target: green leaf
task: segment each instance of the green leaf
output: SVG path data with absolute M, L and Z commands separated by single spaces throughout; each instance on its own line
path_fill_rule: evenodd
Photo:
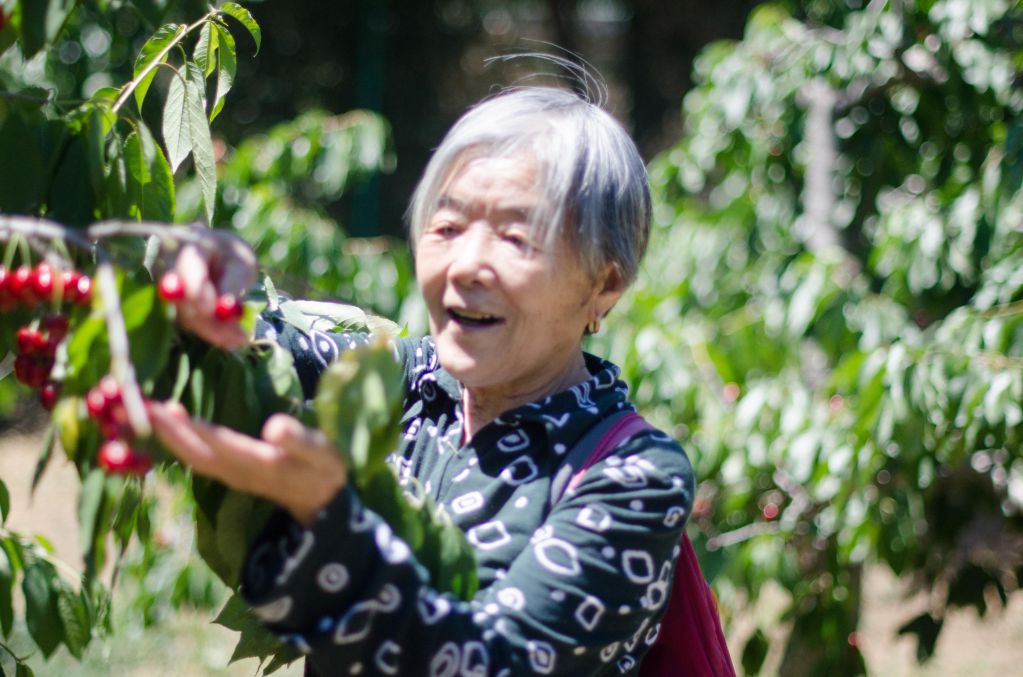
M 139 217 L 143 220 L 163 222 L 172 222 L 174 217 L 175 198 L 173 176 L 163 152 L 145 125 L 140 123 L 137 132 L 131 133 L 125 143 L 125 152 L 130 179 L 129 190 L 137 205 Z
M 83 651 L 91 639 L 91 626 L 88 613 L 79 595 L 66 586 L 60 585 L 56 592 L 56 604 L 60 620 L 63 626 L 63 634 L 64 642 L 70 653 L 78 659 L 82 658 Z
M 9 636 L 13 625 L 12 589 L 14 584 L 14 570 L 5 549 L 0 548 L 0 627 L 5 637 Z
M 214 24 L 214 30 L 218 37 L 219 45 L 217 67 L 217 86 L 213 105 L 211 109 L 209 118 L 211 123 L 223 108 L 225 97 L 232 87 L 235 79 L 237 66 L 236 48 L 234 39 L 230 32 L 218 24 Z
M 193 161 L 201 189 L 208 223 L 212 223 L 216 199 L 217 175 L 212 140 L 208 120 L 205 109 L 205 80 L 199 67 L 193 63 L 187 63 L 188 86 L 186 108 Z
M 52 584 L 57 578 L 57 572 L 51 564 L 42 560 L 35 560 L 28 564 L 25 571 L 22 587 L 26 605 L 25 612 L 27 627 L 32 638 L 46 657 L 50 656 L 60 643 L 63 636 L 63 630 L 56 603 L 57 593 Z
M 746 675 L 758 675 L 768 652 L 769 644 L 767 638 L 759 627 L 758 627 L 747 642 L 743 650 L 741 659 L 743 671 Z
M 162 63 L 166 62 L 167 54 L 160 54 L 179 34 L 183 27 L 177 24 L 166 24 L 157 29 L 153 36 L 148 39 L 140 51 L 134 66 L 133 76 L 138 82 L 134 91 L 134 96 L 139 110 L 142 110 L 144 100 L 154 77 L 159 68 L 154 66 L 143 78 L 139 79 L 140 74 L 155 62 Z
M 15 672 L 15 677 L 34 677 L 34 673 L 30 666 L 22 662 L 17 662 Z
M 138 483 L 125 483 L 124 492 L 118 505 L 116 514 L 113 523 L 113 531 L 118 543 L 122 548 L 126 547 L 131 538 L 138 520 L 138 515 L 141 504 L 141 496 Z
M 193 52 L 193 59 L 203 73 L 204 77 L 208 77 L 214 70 L 216 66 L 216 54 L 218 47 L 218 33 L 213 30 L 212 23 L 208 21 L 201 28 L 200 35 Z
M 182 353 L 178 359 L 177 370 L 174 383 L 168 400 L 180 402 L 183 395 L 188 384 L 190 373 L 190 360 L 187 353 Z
M 102 549 L 97 550 L 96 545 L 97 541 L 96 536 L 97 532 L 101 531 L 100 526 L 105 509 L 104 505 L 106 497 L 105 488 L 105 475 L 101 469 L 93 469 L 83 481 L 80 492 L 78 504 L 79 539 L 82 550 L 86 557 L 86 568 L 87 574 L 94 573 L 99 570 L 103 555 Z
M 0 524 L 5 524 L 10 510 L 10 498 L 9 491 L 5 483 L 0 478 Z
M 261 29 L 249 11 L 236 3 L 232 2 L 228 2 L 219 8 L 219 11 L 232 17 L 240 22 L 250 33 L 255 43 L 257 55 L 261 45 Z
M 68 372 L 64 387 L 83 394 L 109 370 L 109 355 L 96 350 L 96 344 L 105 345 L 105 336 L 106 326 L 101 314 L 94 312 L 78 324 L 68 343 Z
M 56 439 L 56 431 L 54 425 L 50 425 L 47 429 L 42 445 L 40 453 L 33 475 L 30 491 L 33 494 L 51 458 Z
M 270 403 L 279 398 L 292 398 L 301 397 L 301 388 L 294 368 L 293 359 L 290 353 L 278 344 L 274 343 L 267 343 L 256 357 L 255 377 L 257 389 L 261 392 L 259 400 L 265 404 Z
M 275 661 L 283 661 L 284 665 L 295 660 L 300 655 L 295 648 L 283 644 L 259 621 L 255 618 L 242 598 L 235 593 L 229 599 L 213 622 L 240 633 L 239 640 L 228 663 L 255 656 L 261 660 L 273 655 Z M 273 671 L 268 668 L 262 674 L 269 674 Z
M 187 83 L 187 74 L 177 71 L 171 79 L 164 105 L 162 123 L 162 132 L 169 162 L 172 172 L 176 172 L 181 163 L 187 158 L 192 149 L 188 109 L 189 103 L 190 88 Z

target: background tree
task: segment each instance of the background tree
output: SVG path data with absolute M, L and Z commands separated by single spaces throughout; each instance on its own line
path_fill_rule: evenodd
M 982 616 L 992 600 L 1004 605 L 1023 575 L 1023 470 L 1019 428 L 1023 395 L 1023 207 L 1019 77 L 1023 16 L 1015 3 L 948 0 L 931 2 L 805 3 L 796 17 L 776 4 L 756 8 L 740 42 L 719 42 L 705 49 L 696 63 L 697 87 L 683 100 L 685 130 L 679 143 L 652 163 L 657 229 L 642 279 L 601 348 L 623 366 L 643 409 L 676 428 L 694 455 L 701 483 L 692 525 L 726 612 L 773 580 L 789 593 L 781 674 L 857 674 L 864 670 L 857 637 L 864 564 L 883 563 L 929 597 L 929 611 L 905 621 L 902 632 L 916 635 L 921 659 L 931 654 L 948 608 L 972 605 Z M 739 657 L 748 674 L 760 670 L 771 628 L 758 628 Z

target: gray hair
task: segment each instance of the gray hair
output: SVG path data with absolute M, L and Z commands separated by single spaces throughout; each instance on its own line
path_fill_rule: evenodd
M 565 236 L 589 271 L 595 274 L 610 262 L 619 266 L 627 284 L 633 281 L 648 241 L 651 213 L 649 189 L 645 167 L 634 142 L 615 119 L 599 107 L 566 90 L 544 87 L 511 88 L 482 101 L 459 119 L 435 151 L 413 195 L 408 213 L 412 247 L 437 208 L 438 199 L 448 182 L 467 160 L 478 158 L 505 158 L 524 154 L 537 162 L 537 186 L 544 198 L 532 215 L 532 223 L 548 248 L 558 237 Z

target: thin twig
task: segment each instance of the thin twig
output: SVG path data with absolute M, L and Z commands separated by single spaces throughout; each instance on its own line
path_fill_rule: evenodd
M 145 410 L 144 401 L 135 376 L 134 367 L 130 358 L 130 348 L 116 284 L 116 279 L 113 266 L 105 256 L 97 265 L 95 276 L 95 287 L 101 298 L 101 304 L 107 326 L 111 363 L 111 374 L 119 386 L 130 426 L 135 436 L 145 439 L 151 435 L 151 426 Z

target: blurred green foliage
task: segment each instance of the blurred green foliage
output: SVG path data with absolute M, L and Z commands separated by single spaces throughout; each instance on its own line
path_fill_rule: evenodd
M 691 529 L 727 616 L 774 581 L 789 593 L 789 605 L 777 621 L 789 623 L 780 675 L 859 674 L 865 669 L 856 641 L 862 565 L 881 561 L 930 598 L 928 612 L 905 620 L 903 631 L 918 636 L 921 659 L 931 654 L 947 608 L 970 605 L 983 615 L 992 599 L 1002 604 L 1023 580 L 1023 333 L 1023 121 L 1019 70 L 1023 63 L 1023 12 L 1015 2 L 953 0 L 866 4 L 824 1 L 800 4 L 800 20 L 777 4 L 756 8 L 741 41 L 711 44 L 696 61 L 697 87 L 683 100 L 684 137 L 651 165 L 656 225 L 645 274 L 616 313 L 611 332 L 594 347 L 622 365 L 641 408 L 676 431 L 694 458 L 701 482 Z M 766 627 L 742 654 L 748 672 L 759 670 Z
M 918 2 L 790 1 L 757 9 L 741 41 L 715 43 L 702 52 L 694 70 L 698 85 L 683 101 L 683 137 L 649 167 L 657 205 L 647 271 L 612 316 L 612 331 L 593 340 L 592 348 L 619 363 L 641 409 L 683 439 L 702 478 L 691 530 L 727 618 L 771 582 L 790 593 L 778 623 L 789 627 L 779 672 L 786 674 L 860 674 L 864 664 L 856 644 L 863 565 L 881 561 L 929 596 L 928 612 L 905 620 L 903 631 L 917 636 L 922 659 L 933 651 L 947 608 L 1004 603 L 1023 578 L 1023 462 L 1018 427 L 1023 417 L 1023 213 L 1019 69 L 1023 63 L 1023 16 L 1017 4 L 1001 0 L 929 0 Z M 341 298 L 422 328 L 408 253 L 392 239 L 348 239 L 331 206 L 393 162 L 389 125 L 372 112 L 339 115 L 313 110 L 232 144 L 212 138 L 219 192 L 203 204 L 204 184 L 179 171 L 168 216 L 185 221 L 213 212 L 213 225 L 237 230 L 257 248 L 262 265 L 296 295 Z M 80 223 L 111 215 L 139 217 L 145 203 L 107 199 L 118 192 L 83 177 L 131 175 L 125 153 L 134 128 L 114 127 L 115 144 L 97 145 L 107 87 L 134 77 L 134 57 L 159 23 L 202 15 L 202 3 L 153 0 L 50 3 L 28 28 L 21 15 L 0 30 L 0 125 L 26 162 L 3 175 L 0 207 Z M 124 560 L 124 570 L 144 579 L 161 575 L 136 602 L 147 621 L 180 604 L 209 605 L 218 595 L 212 582 L 187 564 L 162 564 L 158 538 L 150 549 Z M 134 528 L 149 528 L 151 508 L 130 485 L 87 478 L 81 511 L 90 518 L 87 548 L 118 519 L 120 547 Z M 103 592 L 91 600 L 55 577 L 46 548 L 12 535 L 5 556 L 57 584 L 28 586 L 39 608 L 64 600 L 67 645 L 81 649 L 72 601 L 103 622 Z M 740 655 L 747 673 L 762 670 L 773 628 L 757 628 Z M 154 130 L 166 104 L 168 79 L 158 77 L 137 122 Z M 38 48 L 34 57 L 10 48 L 16 36 Z M 52 177 L 66 201 L 46 200 Z M 49 647 L 54 632 L 34 629 Z M 239 30 L 239 53 L 251 46 Z M 4 11 L 28 4 L 3 0 Z M 167 160 L 149 152 L 150 167 Z

